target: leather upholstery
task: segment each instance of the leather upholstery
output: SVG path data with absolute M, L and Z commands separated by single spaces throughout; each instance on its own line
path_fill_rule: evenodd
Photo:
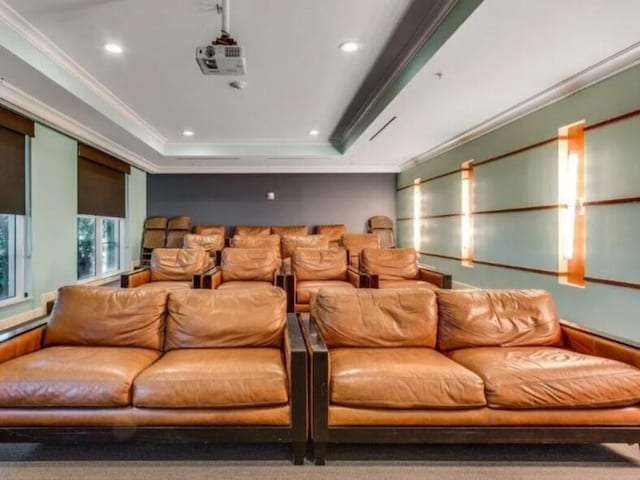
M 151 258 L 151 282 L 164 281 L 191 281 L 194 275 L 201 274 L 207 271 L 213 266 L 212 261 L 208 253 L 200 249 L 164 248 L 166 249 L 154 249 Z
M 199 225 L 194 227 L 194 233 L 200 235 L 220 235 L 224 238 L 226 238 L 226 225 Z
M 247 235 L 251 236 L 262 235 L 271 235 L 271 228 L 268 226 L 254 226 L 238 225 L 234 227 L 234 235 Z
M 283 290 L 272 286 L 271 288 L 229 292 L 214 290 L 201 290 L 170 293 L 165 338 L 165 351 L 188 348 L 255 347 L 281 347 L 286 323 L 286 296 Z
M 308 280 L 304 281 L 296 282 L 296 303 L 301 304 L 310 304 L 312 294 L 316 294 L 321 289 L 325 288 L 332 289 L 336 288 L 341 289 L 355 289 L 354 285 L 345 280 Z
M 361 265 L 364 271 L 370 274 L 377 274 L 380 280 L 416 280 L 419 278 L 418 265 L 418 261 L 415 249 L 411 248 L 385 249 L 379 248 L 364 248 L 361 253 Z
M 230 282 L 221 283 L 217 288 L 217 290 L 223 290 L 221 291 L 230 290 L 239 290 L 256 289 L 273 288 L 274 285 L 273 282 L 259 281 L 228 281 Z
M 307 236 L 309 233 L 307 225 L 299 225 L 297 226 L 272 226 L 270 230 L 271 234 L 275 234 L 281 236 Z
M 126 288 L 136 288 L 151 282 L 151 272 L 150 268 L 143 268 L 123 275 L 123 278 L 127 281 L 122 285 Z M 188 287 L 191 288 L 191 285 Z
M 620 361 L 634 366 L 640 369 L 640 349 L 635 348 L 618 343 L 598 336 L 580 329 L 573 328 L 569 325 L 561 325 L 565 347 L 581 353 L 598 356 Z
M 236 248 L 268 248 L 274 250 L 279 257 L 280 255 L 280 235 L 236 235 L 230 239 L 230 246 Z
M 431 283 L 420 280 L 379 280 L 378 288 L 383 289 L 413 288 L 422 288 L 430 290 L 435 290 L 439 287 Z
M 176 290 L 193 289 L 193 281 L 159 281 L 157 282 L 153 282 L 141 284 L 135 288 L 139 290 L 158 290 L 167 292 Z
M 45 327 L 41 326 L 32 330 L 30 330 L 0 343 L 0 363 L 39 350 L 41 347 Z
M 356 289 L 351 290 L 341 289 L 324 290 L 320 289 L 311 305 L 311 315 L 316 321 L 323 338 L 329 347 L 435 347 L 438 317 L 435 293 L 425 289 L 388 290 Z
M 346 251 L 338 247 L 333 247 L 329 249 L 302 249 L 295 251 L 292 257 L 292 271 L 295 276 L 297 281 L 338 280 L 343 281 L 347 281 L 347 268 L 348 270 Z
M 437 295 L 440 318 L 438 336 L 438 349 L 442 351 L 469 347 L 484 346 L 562 345 L 562 339 L 560 327 L 553 301 L 549 293 L 541 290 L 438 290 Z
M 535 347 L 492 347 L 461 349 L 448 354 L 456 362 L 477 373 L 484 380 L 488 405 L 493 408 L 523 409 L 544 408 L 597 408 L 634 405 L 640 402 L 640 370 L 623 363 L 599 357 L 590 356 L 559 348 L 534 346 Z
M 192 220 L 190 216 L 175 216 L 168 219 L 167 224 L 167 230 L 183 230 L 190 231 L 192 227 Z
M 46 348 L 0 364 L 0 407 L 104 407 L 125 406 L 130 404 L 130 391 L 134 378 L 160 356 L 160 352 L 148 349 L 137 348 L 59 346 Z
M 442 354 L 430 348 L 404 348 L 335 348 L 330 350 L 330 399 L 333 404 L 357 406 L 361 407 L 398 408 L 471 408 L 485 406 L 484 384 L 477 375 L 457 364 Z
M 321 235 L 283 235 L 281 241 L 281 255 L 283 259 L 290 258 L 295 250 L 299 248 L 329 249 L 329 241 L 328 237 Z
M 164 246 L 165 242 L 165 229 L 161 230 L 145 230 L 143 233 L 142 247 L 148 249 L 160 248 Z
M 375 233 L 366 234 L 362 234 L 346 233 L 342 235 L 340 243 L 348 251 L 350 264 L 357 268 L 359 267 L 359 260 L 360 252 L 366 248 L 380 248 L 379 238 Z
M 196 349 L 170 351 L 154 364 L 139 375 L 135 381 L 133 404 L 138 407 L 151 408 L 232 408 L 278 405 L 288 402 L 288 383 L 281 350 L 268 348 L 221 348 L 211 349 L 202 348 Z
M 314 231 L 315 234 L 324 235 L 329 237 L 330 246 L 332 247 L 339 246 L 341 237 L 346 232 L 346 228 L 344 224 L 330 224 L 328 225 L 316 225 Z
M 224 247 L 225 240 L 223 236 L 218 234 L 211 234 L 207 235 L 197 234 L 188 234 L 184 236 L 183 243 L 183 247 L 187 249 L 195 249 L 200 248 L 208 252 L 212 252 L 222 250 Z
M 103 287 L 99 288 L 86 286 L 68 286 L 60 289 L 45 333 L 44 346 L 65 345 L 136 347 L 161 350 L 164 325 L 167 294 L 163 290 L 115 289 Z
M 280 266 L 280 261 L 279 257 L 273 249 L 243 248 L 225 248 L 222 253 L 221 263 L 222 277 L 222 282 L 235 281 L 260 281 L 273 282 L 276 272 Z

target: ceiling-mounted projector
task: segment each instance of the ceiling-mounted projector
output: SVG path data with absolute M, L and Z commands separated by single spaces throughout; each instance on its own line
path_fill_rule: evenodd
M 229 0 L 223 0 L 223 5 L 216 5 L 217 12 L 222 14 L 222 32 L 220 37 L 213 41 L 211 45 L 196 48 L 196 60 L 203 74 L 208 75 L 241 75 L 245 74 L 246 68 L 246 62 L 242 47 L 229 35 Z

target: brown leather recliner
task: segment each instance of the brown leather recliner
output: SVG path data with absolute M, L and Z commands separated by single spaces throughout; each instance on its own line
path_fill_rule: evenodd
M 400 288 L 415 287 L 435 289 L 440 288 L 452 288 L 452 279 L 451 275 L 428 269 L 419 265 L 416 251 L 412 248 L 387 249 L 373 248 L 366 248 L 361 251 L 360 258 L 360 266 L 363 273 L 370 275 L 370 288 Z
M 293 236 L 304 236 L 309 234 L 308 227 L 305 225 L 299 225 L 295 226 L 271 226 L 270 233 L 278 235 L 282 237 L 286 235 Z
M 153 249 L 157 248 L 161 248 L 165 246 L 165 242 L 167 222 L 167 217 L 156 216 L 145 218 L 144 227 L 142 238 L 141 253 L 141 265 L 149 265 Z
M 214 259 L 215 264 L 219 264 L 221 252 L 225 246 L 225 238 L 219 234 L 210 234 L 206 235 L 202 234 L 186 234 L 183 239 L 183 248 L 188 249 L 203 249 Z
M 369 218 L 367 222 L 368 230 L 369 233 L 375 233 L 379 238 L 381 248 L 393 248 L 396 246 L 395 241 L 395 237 L 393 227 L 393 222 L 389 217 L 383 216 L 375 216 Z
M 256 226 L 238 225 L 234 227 L 234 235 L 249 235 L 253 236 L 260 235 L 271 235 L 271 227 L 267 226 Z
M 340 246 L 340 240 L 343 234 L 346 233 L 346 226 L 343 224 L 330 224 L 326 225 L 316 225 L 314 229 L 314 233 L 320 235 L 324 235 L 329 237 L 330 247 Z
M 183 237 L 190 232 L 192 228 L 192 221 L 190 216 L 176 216 L 168 219 L 167 226 L 165 246 L 167 248 L 181 248 L 183 244 Z
M 226 233 L 226 225 L 198 225 L 193 228 L 193 233 L 200 235 L 221 235 L 225 240 L 227 236 Z
M 285 277 L 280 273 L 281 261 L 275 250 L 271 248 L 242 248 L 228 247 L 223 250 L 220 265 L 211 272 L 203 277 L 203 287 L 211 289 L 252 289 L 276 286 L 285 289 Z
M 341 236 L 340 244 L 348 251 L 348 258 L 350 265 L 359 270 L 359 260 L 360 252 L 365 248 L 380 248 L 379 237 L 373 233 L 364 234 L 346 233 Z
M 292 274 L 291 263 L 291 258 L 295 250 L 299 248 L 316 248 L 325 249 L 329 248 L 329 241 L 328 237 L 321 235 L 285 235 L 281 237 L 281 256 L 283 263 L 282 270 L 284 274 Z
M 327 443 L 362 442 L 487 443 L 586 442 L 640 442 L 640 349 L 559 322 L 550 294 L 539 290 L 433 290 L 415 288 L 391 290 L 319 290 L 312 306 L 310 320 L 301 318 L 312 350 L 312 435 L 316 463 L 324 463 Z
M 152 253 L 150 267 L 132 271 L 121 275 L 121 288 L 158 288 L 168 290 L 191 288 L 201 288 L 203 275 L 210 271 L 215 263 L 204 249 L 155 248 Z
M 348 266 L 346 250 L 338 247 L 323 249 L 301 248 L 294 251 L 291 260 L 292 274 L 287 276 L 286 280 L 288 303 L 288 311 L 293 312 L 309 312 L 312 297 L 322 288 L 351 289 L 368 287 L 367 278 Z

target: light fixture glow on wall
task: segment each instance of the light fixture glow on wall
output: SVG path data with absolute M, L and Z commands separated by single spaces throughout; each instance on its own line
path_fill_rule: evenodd
M 419 251 L 421 247 L 421 206 L 422 200 L 421 195 L 420 178 L 414 179 L 413 196 L 413 243 L 415 251 Z
M 106 43 L 108 44 L 104 45 L 104 50 L 112 54 L 118 55 L 123 53 L 123 49 L 120 45 L 113 43 Z
M 473 162 L 469 161 L 462 164 L 461 193 L 461 252 L 462 264 L 466 266 L 471 266 L 473 261 L 473 235 L 472 212 L 473 171 Z
M 574 253 L 575 233 L 575 222 L 578 205 L 577 187 L 578 171 L 578 156 L 574 151 L 568 154 L 566 167 L 567 166 L 565 178 L 566 183 L 564 187 L 566 209 L 564 232 L 563 257 L 567 260 L 572 259 Z

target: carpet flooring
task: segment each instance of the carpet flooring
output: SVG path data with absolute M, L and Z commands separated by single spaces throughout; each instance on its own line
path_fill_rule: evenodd
M 443 480 L 547 480 L 565 479 L 588 480 L 640 480 L 640 450 L 637 445 L 402 445 L 387 446 L 367 445 L 331 445 L 326 466 L 314 466 L 308 462 L 303 466 L 292 466 L 289 460 L 289 447 L 282 445 L 152 445 L 130 444 L 83 445 L 0 444 L 0 479 L 122 480 L 225 479 L 253 480 L 274 479 L 318 480 L 335 478 L 361 480 L 391 479 L 396 480 L 432 479 Z

